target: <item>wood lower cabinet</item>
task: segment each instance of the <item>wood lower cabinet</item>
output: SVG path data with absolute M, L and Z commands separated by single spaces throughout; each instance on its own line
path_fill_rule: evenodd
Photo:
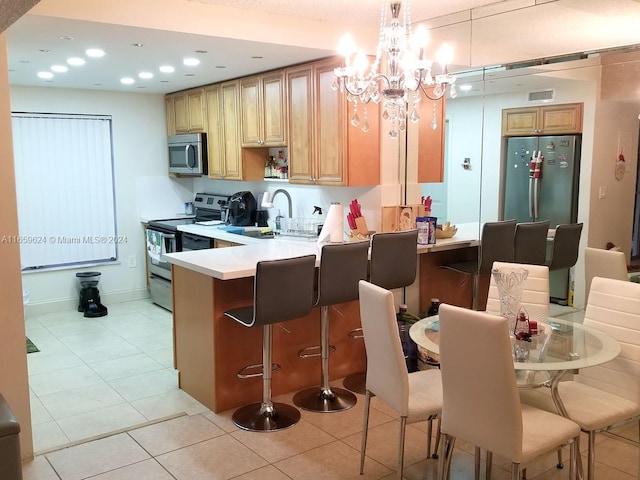
M 267 74 L 240 79 L 241 134 L 243 147 L 261 147 L 286 146 L 287 141 L 286 118 L 283 72 L 278 71 Z
M 574 104 L 566 104 L 506 109 L 502 110 L 502 136 L 550 135 L 571 134 L 582 133 L 583 103 Z
M 230 247 L 241 246 L 242 244 L 237 243 L 230 241 L 218 239 L 214 239 L 214 248 L 226 248 Z
M 289 126 L 289 183 L 354 186 L 361 185 L 377 185 L 380 179 L 380 130 L 379 107 L 375 104 L 370 104 L 366 108 L 370 130 L 366 133 L 350 125 L 349 119 L 352 114 L 352 105 L 347 102 L 346 95 L 333 90 L 334 68 L 341 66 L 341 59 L 332 58 L 294 67 L 285 70 Z M 365 118 L 365 107 L 359 104 L 358 108 L 361 121 Z

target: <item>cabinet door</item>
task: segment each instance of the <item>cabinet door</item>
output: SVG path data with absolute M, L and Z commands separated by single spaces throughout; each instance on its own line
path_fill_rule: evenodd
M 294 183 L 313 183 L 314 178 L 312 169 L 313 153 L 313 93 L 312 68 L 310 65 L 289 69 L 285 72 L 288 104 L 287 111 L 289 122 L 289 182 Z
M 507 109 L 503 110 L 503 117 L 502 121 L 503 133 L 504 136 L 517 136 L 532 135 L 536 133 L 538 129 L 538 116 L 539 112 L 537 108 L 527 108 Z
M 175 125 L 175 116 L 174 97 L 168 94 L 165 98 L 166 116 L 167 132 L 167 136 L 171 136 L 176 134 Z
M 249 77 L 241 80 L 239 85 L 240 91 L 240 98 L 241 112 L 240 123 L 242 139 L 242 146 L 261 146 L 264 140 L 262 132 L 262 110 L 261 87 L 261 82 L 259 77 Z
M 189 132 L 205 132 L 206 109 L 205 108 L 204 89 L 197 89 L 187 92 L 188 114 L 188 128 Z
M 242 174 L 241 149 L 239 122 L 239 85 L 237 81 L 233 81 L 221 85 L 222 95 L 222 107 L 223 129 L 224 149 L 225 169 L 224 178 L 242 180 Z
M 557 105 L 541 107 L 541 113 L 539 117 L 540 126 L 539 127 L 539 133 L 544 133 L 545 135 L 556 134 L 573 134 L 582 132 L 582 104 L 567 104 L 563 105 Z
M 337 92 L 331 88 L 334 77 L 334 68 L 340 64 L 333 60 L 329 62 L 323 62 L 316 65 L 314 69 L 315 91 L 315 114 L 316 126 L 315 130 L 316 142 L 315 158 L 316 162 L 314 177 L 318 183 L 330 185 L 341 185 L 345 183 L 346 132 L 347 121 L 346 116 L 346 100 L 343 94 Z
M 287 143 L 286 101 L 284 93 L 283 71 L 272 74 L 263 76 L 262 81 L 263 119 L 262 118 L 263 136 L 262 138 L 266 146 L 285 146 Z
M 224 165 L 225 161 L 223 143 L 221 118 L 220 85 L 215 85 L 206 88 L 204 93 L 207 116 L 207 140 L 208 162 L 208 176 L 211 178 L 222 178 L 224 174 Z
M 435 182 L 444 182 L 444 154 L 445 122 L 445 113 L 446 95 L 436 101 L 432 101 L 423 94 L 420 103 L 420 119 L 418 127 L 418 183 Z M 432 125 L 434 115 L 437 126 L 434 130 Z
M 189 128 L 188 121 L 188 105 L 186 93 L 182 92 L 174 95 L 174 124 L 176 133 L 187 133 Z

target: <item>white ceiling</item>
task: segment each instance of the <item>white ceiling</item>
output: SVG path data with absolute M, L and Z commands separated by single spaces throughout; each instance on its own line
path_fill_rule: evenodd
M 370 52 L 377 36 L 380 0 L 133 0 L 115 3 L 111 0 L 42 0 L 35 7 L 7 30 L 10 82 L 15 85 L 25 85 L 164 93 L 221 81 L 319 58 L 334 54 L 340 35 L 351 30 Z M 424 21 L 431 27 L 434 38 L 451 40 L 456 50 L 455 70 L 463 70 L 478 66 L 542 58 L 640 43 L 640 3 L 635 0 L 487 0 L 412 0 L 412 22 Z M 102 59 L 87 59 L 87 64 L 45 81 L 35 76 L 38 71 L 49 70 L 52 64 L 64 64 L 69 56 L 84 56 L 84 49 L 97 46 L 108 52 Z M 136 79 L 135 85 L 120 85 L 121 76 L 137 77 L 140 71 L 154 72 L 152 80 Z M 184 67 L 181 62 L 185 56 L 196 56 L 202 60 L 198 67 Z M 172 75 L 159 74 L 158 65 L 173 64 L 178 70 Z M 72 36 L 74 40 L 61 40 L 60 36 Z

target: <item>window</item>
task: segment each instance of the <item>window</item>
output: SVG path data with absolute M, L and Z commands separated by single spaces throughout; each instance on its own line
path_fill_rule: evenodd
M 115 261 L 117 257 L 117 234 L 115 212 L 114 172 L 112 155 L 111 116 L 70 115 L 30 113 L 12 113 L 12 121 L 19 227 L 19 238 L 0 237 L 0 241 L 20 243 L 21 259 L 23 271 L 72 267 Z

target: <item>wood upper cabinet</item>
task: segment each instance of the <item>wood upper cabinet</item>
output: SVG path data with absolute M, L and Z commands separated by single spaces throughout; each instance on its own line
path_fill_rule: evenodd
M 206 108 L 205 97 L 203 88 L 199 88 L 191 90 L 170 94 L 165 97 L 167 108 L 167 130 L 170 134 L 197 133 L 206 131 Z
M 297 183 L 331 185 L 375 185 L 379 183 L 380 173 L 379 111 L 377 104 L 371 104 L 366 107 L 370 129 L 367 133 L 349 124 L 352 105 L 347 102 L 346 95 L 335 91 L 331 88 L 335 68 L 341 65 L 341 59 L 331 58 L 312 63 L 290 68 L 285 71 L 289 126 L 289 183 Z M 364 122 L 364 106 L 359 105 L 359 115 Z
M 225 171 L 224 158 L 223 137 L 224 136 L 222 121 L 221 92 L 220 85 L 214 85 L 204 88 L 204 94 L 207 116 L 207 140 L 208 176 L 212 178 L 223 178 Z
M 505 109 L 502 112 L 502 136 L 547 135 L 570 134 L 582 133 L 582 103 L 576 103 L 574 104 L 546 105 L 546 106 Z
M 435 101 L 431 100 L 423 93 L 421 98 L 419 111 L 420 119 L 415 129 L 409 131 L 417 133 L 417 139 L 418 183 L 444 182 L 444 152 L 445 130 L 445 117 L 446 95 L 440 99 Z M 436 128 L 432 128 L 435 116 Z
M 240 79 L 241 134 L 242 134 L 242 147 L 257 147 L 286 146 L 287 133 L 286 128 L 286 115 L 284 88 L 283 71 L 277 71 L 266 74 Z

